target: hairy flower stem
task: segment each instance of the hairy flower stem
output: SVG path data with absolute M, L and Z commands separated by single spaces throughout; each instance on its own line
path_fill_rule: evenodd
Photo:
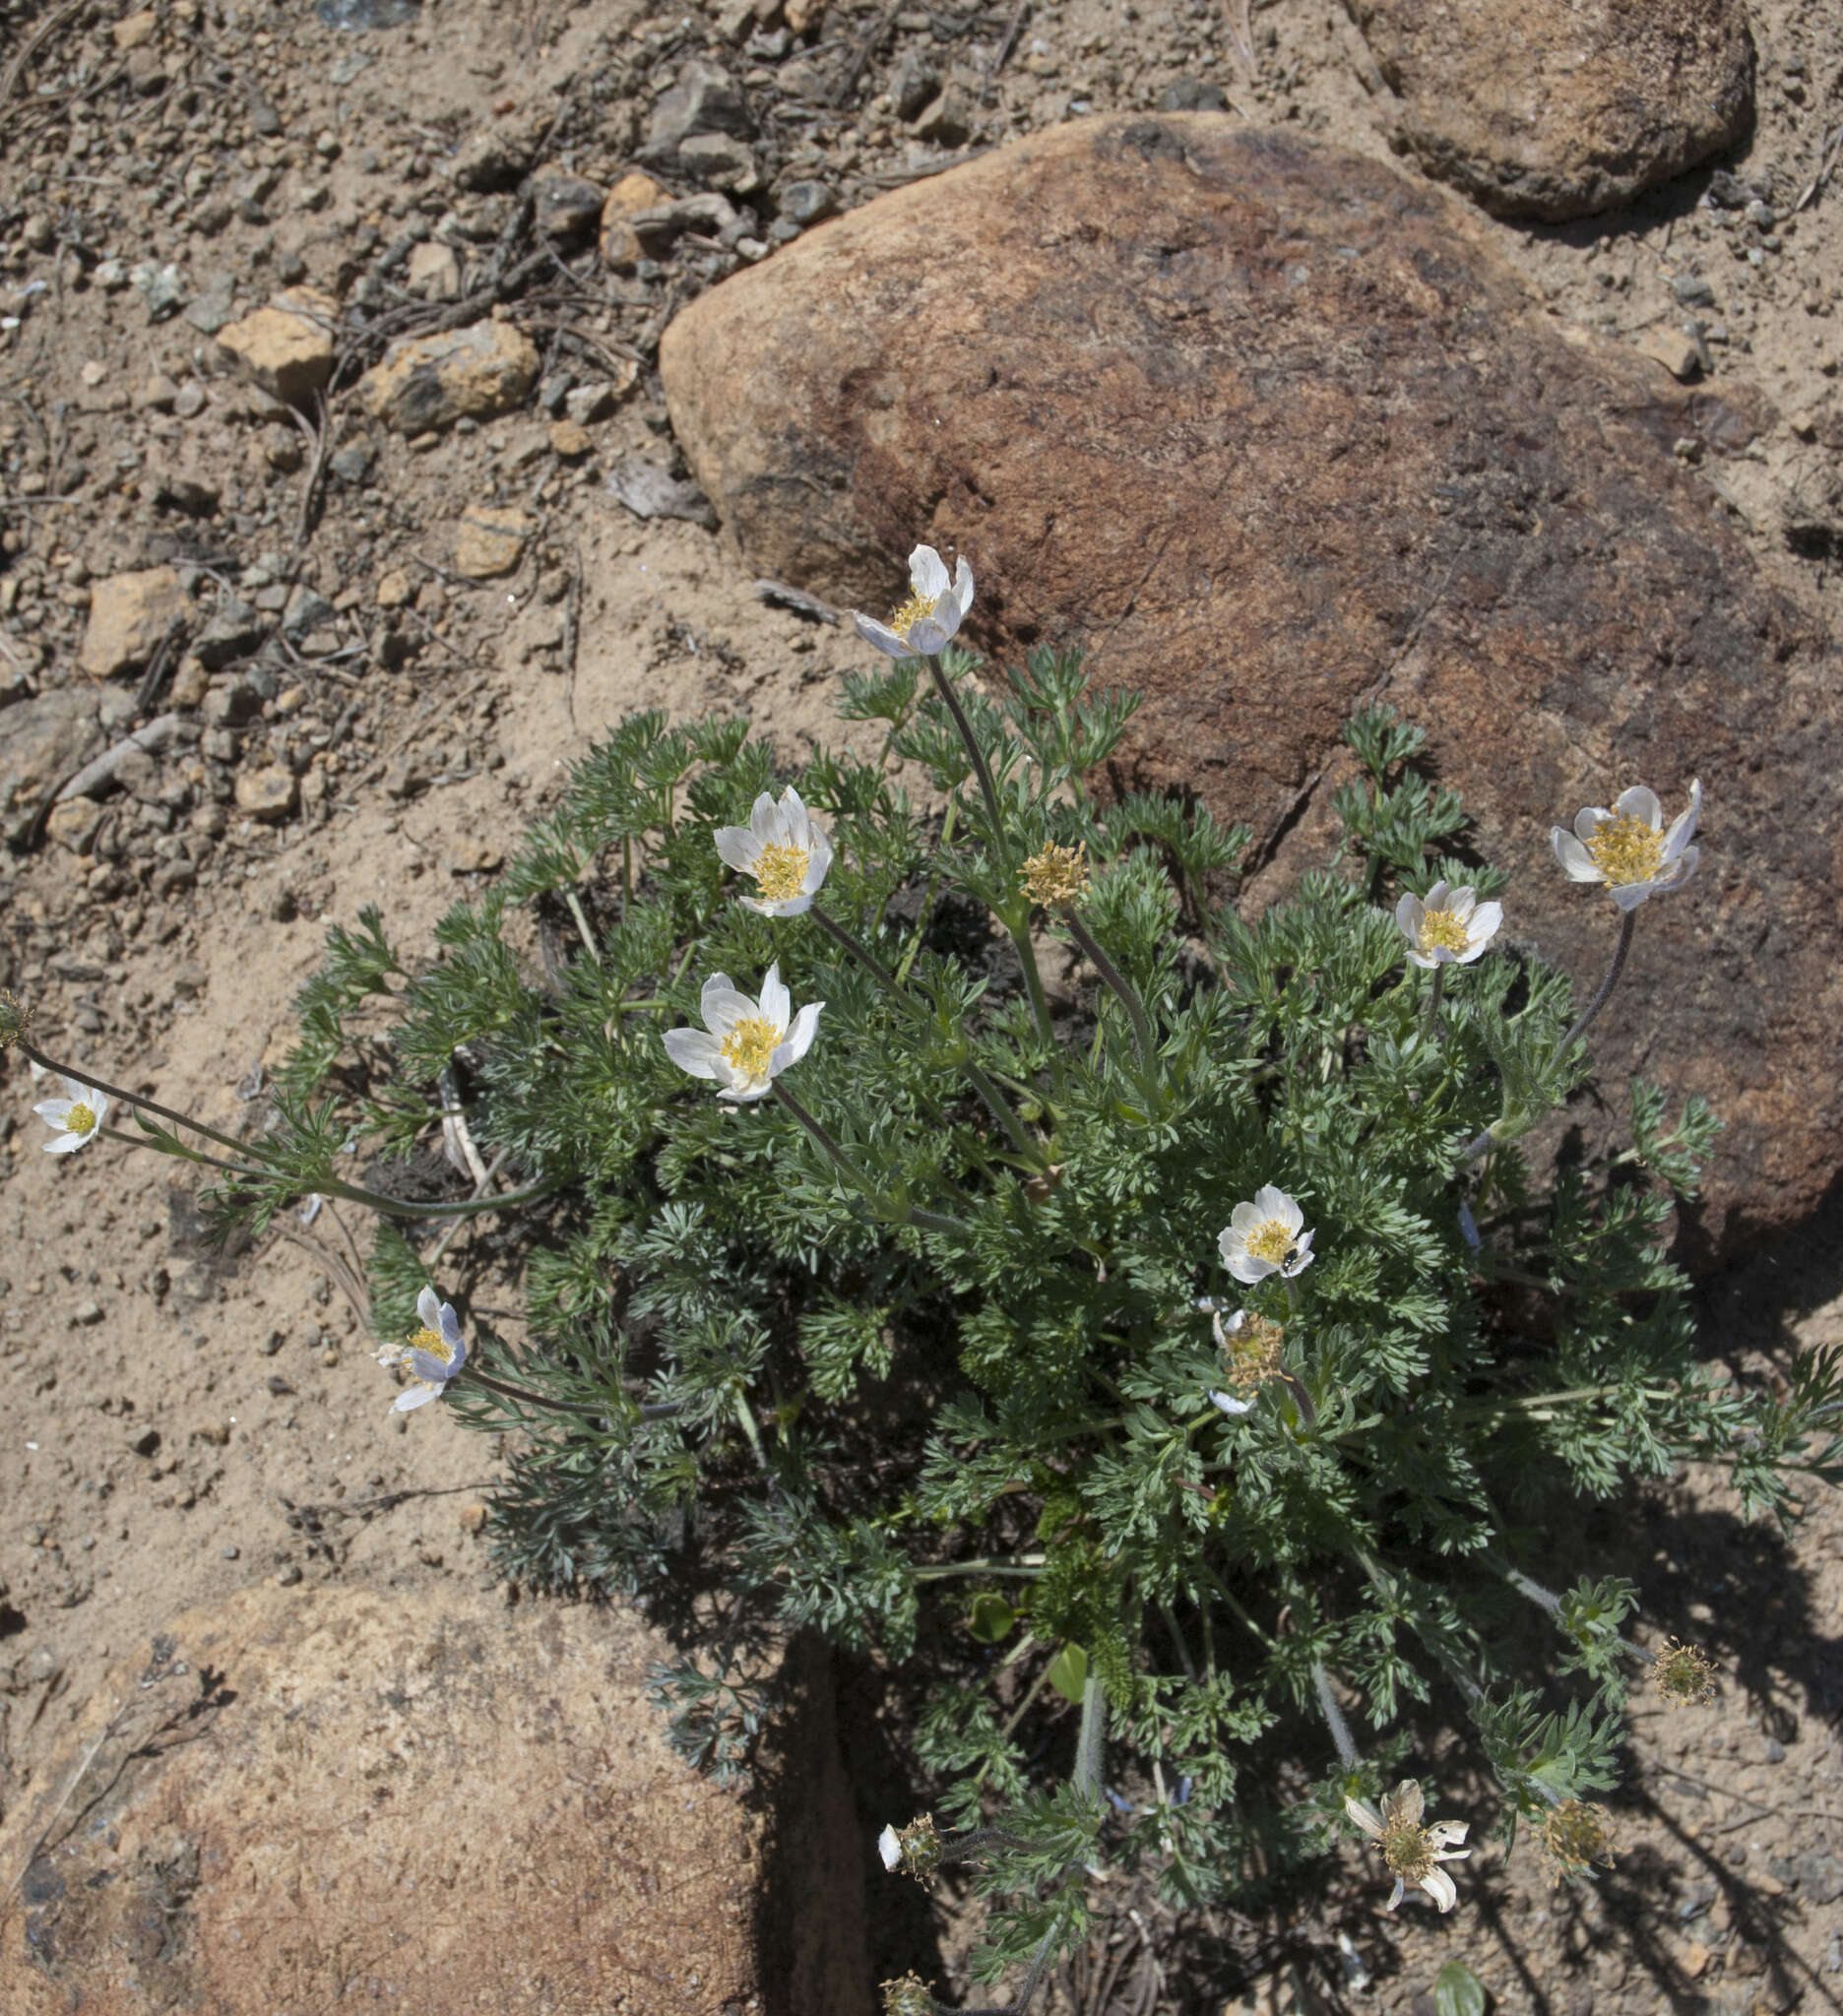
M 1443 990 L 1444 963 L 1434 965 L 1431 983 L 1423 1017 L 1421 1032 L 1424 1040 L 1436 1035 Z
M 271 1180 L 275 1172 L 241 1164 L 234 1164 L 181 1144 L 181 1159 L 217 1168 L 237 1176 L 259 1181 Z M 159 1153 L 173 1153 L 159 1143 L 143 1136 L 130 1134 L 120 1129 L 104 1125 L 99 1131 L 101 1135 L 133 1148 L 149 1150 Z
M 1557 1060 L 1565 1060 L 1568 1053 L 1601 1012 L 1621 975 L 1634 937 L 1637 913 L 1635 909 L 1622 914 L 1620 933 L 1609 969 L 1597 992 L 1561 1039 L 1557 1050 Z M 1492 1129 L 1486 1129 L 1467 1146 L 1464 1159 L 1468 1162 L 1476 1160 L 1487 1152 L 1493 1140 Z
M 1010 856 L 998 796 L 989 768 L 950 680 L 936 656 L 929 656 L 926 661 L 937 691 L 951 715 L 973 766 L 985 805 L 992 832 L 994 849 L 1002 866 L 1009 870 Z
M 561 1412 L 598 1418 L 608 1416 L 609 1409 L 595 1404 L 571 1402 L 549 1397 L 482 1372 L 470 1363 L 464 1366 L 458 1377 L 477 1384 L 503 1397 L 550 1413 Z
M 1078 945 L 1126 1011 L 1130 1022 L 1141 1072 L 1149 1071 L 1156 1049 L 1156 1041 L 1148 1013 L 1136 990 L 1129 984 L 1088 930 L 1072 907 L 1059 908 L 1058 914 Z
M 1486 1559 L 1511 1587 L 1543 1608 L 1559 1623 L 1561 1619 L 1561 1599 L 1553 1592 L 1493 1554 L 1487 1553 Z M 1621 1635 L 1618 1640 L 1621 1650 L 1643 1663 L 1649 1657 L 1641 1648 Z
M 969 1057 L 962 1064 L 969 1082 L 1018 1151 L 1039 1169 L 1049 1166 L 1049 1158 L 1041 1143 L 1031 1136 L 993 1080 Z M 925 1018 L 926 1009 L 884 963 L 815 902 L 807 913 L 844 951 L 866 969 L 894 997 L 920 1020 Z
M 813 1116 L 776 1080 L 771 1088 L 774 1097 L 819 1144 L 839 1167 L 863 1194 L 885 1210 L 890 1208 L 890 1200 L 849 1155 L 825 1127 Z M 904 1207 L 907 1222 L 922 1228 L 962 1235 L 970 1235 L 971 1228 L 960 1219 L 908 1205 Z
M 1321 1663 L 1313 1663 L 1312 1676 L 1319 1703 L 1341 1762 L 1347 1771 L 1360 1769 L 1361 1761 L 1347 1723 L 1333 1693 L 1326 1670 Z
M 564 892 L 565 900 L 577 926 L 587 953 L 596 965 L 602 965 L 602 959 L 576 890 L 571 889 Z

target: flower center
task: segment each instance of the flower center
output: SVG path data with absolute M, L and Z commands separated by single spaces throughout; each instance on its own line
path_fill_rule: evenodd
M 1420 1825 L 1404 1821 L 1397 1821 L 1386 1827 L 1381 1837 L 1381 1852 L 1386 1865 L 1392 1873 L 1408 1881 L 1417 1882 L 1433 1867 L 1436 1859 L 1430 1831 Z
M 453 1354 L 450 1346 L 439 1334 L 426 1328 L 418 1328 L 409 1339 L 410 1346 L 437 1358 L 444 1363 L 450 1362 Z
M 935 598 L 929 598 L 919 595 L 914 595 L 892 614 L 888 628 L 906 638 L 911 629 L 919 622 L 933 615 L 937 603 Z
M 1025 861 L 1022 873 L 1022 887 L 1032 901 L 1048 906 L 1070 904 L 1084 894 L 1089 885 L 1089 872 L 1085 857 L 1085 842 L 1070 849 L 1050 842 L 1043 850 Z
M 88 1136 L 97 1126 L 97 1119 L 94 1110 L 87 1102 L 79 1102 L 71 1105 L 66 1120 L 67 1130 L 81 1136 Z
M 722 1054 L 736 1072 L 746 1080 L 754 1081 L 768 1076 L 771 1059 L 784 1032 L 774 1023 L 763 1017 L 745 1017 L 738 1020 L 721 1046 Z
M 1245 1246 L 1250 1256 L 1277 1266 L 1283 1265 L 1295 1242 L 1295 1233 L 1279 1220 L 1268 1220 L 1246 1237 Z
M 761 848 L 753 871 L 764 899 L 775 902 L 789 900 L 800 894 L 810 858 L 808 850 L 790 844 L 768 843 Z
M 1250 1316 L 1240 1329 L 1232 1335 L 1225 1362 L 1225 1381 L 1238 1392 L 1252 1392 L 1281 1372 L 1284 1327 L 1259 1316 Z
M 1664 836 L 1636 816 L 1624 815 L 1602 824 L 1592 839 L 1586 844 L 1589 854 L 1609 884 L 1618 888 L 1653 880 L 1664 864 Z
M 1418 936 L 1417 949 L 1424 955 L 1430 955 L 1436 949 L 1444 949 L 1461 955 L 1470 947 L 1466 923 L 1454 913 L 1444 910 L 1430 910 L 1425 913 Z

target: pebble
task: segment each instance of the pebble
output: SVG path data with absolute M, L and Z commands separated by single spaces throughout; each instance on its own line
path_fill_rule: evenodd
M 221 1548 L 222 1557 L 226 1560 L 237 1560 L 240 1555 L 240 1549 L 236 1544 L 227 1544 Z
M 292 1587 L 302 1582 L 302 1571 L 297 1564 L 289 1563 L 280 1570 L 277 1579 L 280 1586 Z
M 1704 279 L 1691 275 L 1679 275 L 1672 280 L 1672 290 L 1677 301 L 1685 306 L 1713 307 L 1716 297 L 1712 285 Z
M 1785 1745 L 1777 1738 L 1769 1736 L 1764 1740 L 1763 1751 L 1766 1763 L 1775 1765 L 1785 1762 L 1787 1754 Z

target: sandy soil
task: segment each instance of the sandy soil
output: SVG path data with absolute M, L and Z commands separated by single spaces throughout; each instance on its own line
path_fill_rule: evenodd
M 1237 112 L 1385 157 L 1386 94 L 1340 6 L 1285 0 L 1252 15 L 1258 71 L 1238 62 L 1221 6 L 1099 0 L 968 12 L 795 8 L 804 35 L 730 7 L 646 16 L 636 0 L 517 10 L 446 0 L 409 27 L 356 35 L 322 26 L 311 10 L 171 0 L 147 40 L 122 49 L 110 8 L 4 0 L 0 70 L 26 52 L 0 130 L 0 702 L 71 682 L 92 583 L 166 560 L 231 583 L 292 548 L 317 449 L 229 376 L 202 326 L 148 318 L 138 287 L 104 281 L 107 260 L 180 264 L 194 300 L 227 277 L 241 309 L 294 277 L 346 293 L 408 221 L 458 212 L 475 260 L 491 253 L 495 197 L 455 197 L 440 164 L 496 111 L 557 113 L 551 159 L 605 186 L 629 161 L 664 76 L 708 43 L 749 79 L 767 180 L 819 179 L 848 207 L 1010 134 L 1089 110 L 1151 104 L 1179 76 L 1220 83 Z M 716 535 L 686 521 L 635 520 L 603 480 L 624 458 L 671 453 L 651 356 L 672 307 L 736 263 L 733 250 L 686 242 L 627 277 L 581 257 L 566 299 L 541 275 L 506 308 L 582 386 L 637 365 L 637 383 L 566 460 L 536 408 L 413 443 L 379 430 L 338 391 L 325 444 L 373 450 L 362 475 L 327 477 L 293 576 L 332 603 L 317 632 L 273 661 L 259 714 L 225 758 L 164 765 L 170 795 L 119 801 L 116 856 L 48 840 L 0 857 L 0 977 L 38 1009 L 40 1041 L 59 1055 L 233 1128 L 251 1111 L 328 924 L 378 901 L 398 941 L 419 955 L 446 904 L 486 877 L 586 739 L 635 707 L 747 711 L 794 756 L 832 728 L 834 677 L 862 655 L 836 630 L 764 603 Z M 490 1575 L 476 1510 L 496 1453 L 435 1414 L 392 1417 L 390 1385 L 311 1240 L 345 1244 L 331 1213 L 225 1260 L 199 1245 L 182 1170 L 104 1143 L 67 1160 L 42 1156 L 25 1071 L 8 1059 L 0 1156 L 0 1806 L 32 1788 L 111 1661 L 175 1612 L 266 1576 L 303 1587 L 344 1575 L 403 1586 Z M 1723 1697 L 1706 1712 L 1639 1715 L 1621 1870 L 1599 1890 L 1553 1896 L 1490 1848 L 1470 1864 L 1466 1914 L 1383 1920 L 1367 1870 L 1297 1921 L 1215 1925 L 1221 1963 L 1172 1969 L 1157 1908 L 1125 1897 L 1106 1949 L 1063 1982 L 1065 2008 L 1215 2010 L 1251 1975 L 1261 2008 L 1303 1994 L 1420 2010 L 1438 1965 L 1463 1952 L 1506 2010 L 1843 2008 L 1842 1518 L 1832 1495 L 1785 1545 L 1739 1525 L 1718 1480 L 1693 1477 L 1600 1536 L 1655 1600 L 1661 1623 L 1706 1639 L 1728 1662 Z M 1641 343 L 1683 323 L 1672 277 L 1706 272 L 1712 396 L 1761 397 L 1773 416 L 1755 446 L 1703 472 L 1711 496 L 1816 622 L 1838 629 L 1836 459 L 1819 437 L 1837 403 L 1843 190 L 1832 186 L 1752 264 L 1742 232 L 1695 208 L 1697 174 L 1621 215 L 1556 228 L 1492 227 L 1558 320 Z M 1843 94 L 1843 21 L 1822 7 L 1760 0 L 1759 132 L 1734 166 L 1789 204 L 1814 170 Z M 1843 1342 L 1843 1251 L 1835 1225 L 1709 1289 L 1709 1350 L 1756 1369 L 1803 1342 Z M 453 569 L 454 522 L 479 500 L 524 506 L 539 523 L 514 573 L 474 585 Z M 966 123 L 920 136 L 890 106 L 905 62 L 963 88 Z M 276 826 L 241 815 L 232 780 L 269 764 L 300 776 L 300 812 Z M 838 109 L 820 99 L 863 47 L 862 83 Z M 949 1962 L 965 1945 L 950 1896 L 935 1924 Z M 174 505 L 166 470 L 216 492 Z

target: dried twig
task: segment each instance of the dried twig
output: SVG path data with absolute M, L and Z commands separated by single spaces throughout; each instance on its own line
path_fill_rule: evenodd
M 1827 181 L 1843 155 L 1843 120 L 1826 129 L 1820 137 L 1818 153 L 1819 157 L 1817 169 L 1793 206 L 1793 216 L 1801 212 L 1820 196 Z
M 123 762 L 134 752 L 153 753 L 172 741 L 182 724 L 177 712 L 159 716 L 126 736 L 73 774 L 53 792 L 52 803 L 64 803 L 75 797 L 91 793 L 95 788 L 112 780 Z
M 840 610 L 820 598 L 796 588 L 768 579 L 759 579 L 754 584 L 754 594 L 758 599 L 768 604 L 785 607 L 805 618 L 830 625 L 837 625 L 840 621 Z

